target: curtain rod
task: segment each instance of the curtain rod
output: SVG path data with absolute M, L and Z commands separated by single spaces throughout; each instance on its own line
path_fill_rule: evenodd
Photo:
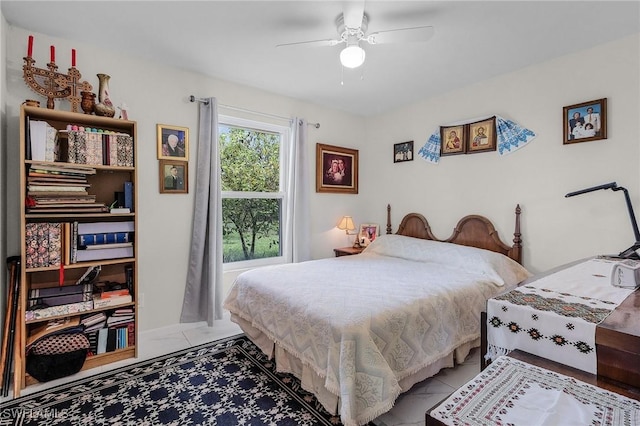
M 278 119 L 287 120 L 291 121 L 291 118 L 270 114 L 251 110 L 227 105 L 223 104 L 219 104 L 219 106 L 227 109 L 254 114 L 261 115 L 267 117 Z M 209 104 L 207 99 L 197 98 L 192 94 L 190 97 L 190 102 L 200 102 L 205 104 Z M 317 129 L 320 128 L 320 123 L 310 123 L 310 122 L 306 125 L 311 125 Z

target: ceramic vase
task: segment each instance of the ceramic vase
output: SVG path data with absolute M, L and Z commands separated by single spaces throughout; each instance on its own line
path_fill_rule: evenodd
M 98 103 L 95 105 L 94 110 L 96 115 L 100 116 L 113 117 L 115 114 L 115 109 L 111 100 L 110 99 L 109 84 L 110 76 L 105 74 L 97 74 L 99 81 Z
M 81 92 L 82 98 L 81 103 L 81 107 L 85 114 L 91 114 L 94 112 L 95 102 L 95 94 L 91 92 L 87 91 L 83 91 Z

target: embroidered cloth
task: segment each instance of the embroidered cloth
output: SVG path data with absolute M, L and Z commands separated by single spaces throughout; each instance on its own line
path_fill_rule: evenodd
M 481 373 L 461 387 L 431 412 L 431 416 L 448 425 L 560 425 L 629 425 L 640 424 L 640 402 L 575 379 L 505 356 L 501 356 Z
M 613 261 L 602 258 L 595 258 L 578 264 L 519 287 L 507 293 L 488 300 L 487 305 L 487 334 L 488 352 L 486 358 L 492 360 L 513 350 L 518 349 L 595 374 L 597 370 L 597 361 L 595 348 L 595 327 L 606 318 L 633 290 L 617 288 L 610 284 Z
M 504 155 L 521 148 L 530 142 L 536 135 L 533 131 L 521 126 L 517 123 L 496 115 L 496 124 L 497 150 L 500 155 Z M 440 149 L 441 145 L 440 128 L 434 131 L 425 144 L 418 153 L 421 158 L 432 163 L 438 163 L 440 158 Z M 456 124 L 466 124 L 466 122 L 461 122 Z

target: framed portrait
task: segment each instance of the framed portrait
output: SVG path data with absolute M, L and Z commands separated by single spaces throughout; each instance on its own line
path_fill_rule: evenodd
M 158 159 L 165 159 L 175 161 L 188 161 L 189 155 L 189 129 L 185 127 L 172 126 L 163 124 L 157 124 L 157 145 Z
M 159 183 L 160 193 L 188 193 L 188 162 L 179 161 L 159 160 Z
M 359 241 L 361 246 L 365 247 L 375 240 L 379 235 L 379 224 L 361 224 L 360 229 L 358 236 Z
M 467 124 L 468 128 L 467 133 L 467 144 L 466 153 L 473 153 L 489 151 L 495 151 L 497 147 L 496 139 L 497 141 L 495 122 L 496 120 L 495 116 L 485 120 Z
M 440 155 L 442 156 L 460 154 L 464 154 L 466 149 L 466 139 L 467 137 L 465 125 L 460 125 L 456 126 L 440 126 L 441 146 L 441 150 Z
M 406 142 L 394 144 L 394 148 L 393 152 L 394 156 L 394 163 L 409 161 L 413 161 L 413 151 L 414 143 L 415 142 L 411 141 Z
M 563 107 L 563 144 L 568 144 L 598 140 L 607 139 L 607 128 L 606 124 L 607 120 L 606 110 L 607 98 L 596 100 Z
M 316 192 L 358 194 L 358 150 L 317 143 L 316 146 Z

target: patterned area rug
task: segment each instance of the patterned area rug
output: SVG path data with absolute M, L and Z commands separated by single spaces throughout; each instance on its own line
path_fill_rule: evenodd
M 35 425 L 106 425 L 311 425 L 340 425 L 340 419 L 327 413 L 311 394 L 301 389 L 299 381 L 291 375 L 276 373 L 274 364 L 244 336 L 240 335 L 195 347 L 93 376 L 10 401 L 0 409 L 0 424 Z

